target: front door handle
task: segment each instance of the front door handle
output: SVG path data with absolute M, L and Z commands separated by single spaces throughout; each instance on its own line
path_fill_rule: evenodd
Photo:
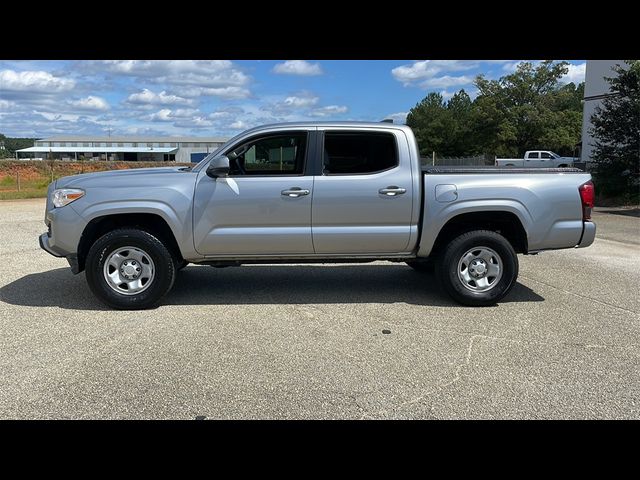
M 406 193 L 406 189 L 396 186 L 389 186 L 387 187 L 379 190 L 379 194 L 390 196 L 395 196 L 400 195 Z
M 302 189 L 298 187 L 292 187 L 292 188 L 284 190 L 281 191 L 281 195 L 296 198 L 302 196 L 309 195 L 310 191 L 310 190 L 306 189 Z

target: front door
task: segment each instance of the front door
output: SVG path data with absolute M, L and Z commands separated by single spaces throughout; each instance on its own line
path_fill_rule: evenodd
M 205 174 L 206 166 L 200 173 L 197 181 L 194 205 L 194 241 L 196 250 L 203 255 L 219 256 L 302 255 L 314 253 L 311 235 L 311 204 L 314 180 L 313 176 L 305 175 L 305 164 L 311 131 L 304 130 L 261 135 L 243 141 L 224 152 L 230 159 L 231 171 L 228 177 L 210 178 Z
M 312 212 L 313 243 L 317 254 L 391 254 L 405 252 L 409 246 L 414 195 L 410 160 L 405 137 L 402 133 L 381 132 L 374 130 L 325 130 L 323 147 L 320 151 L 323 156 L 323 173 L 315 179 Z M 400 151 L 402 141 L 404 145 Z

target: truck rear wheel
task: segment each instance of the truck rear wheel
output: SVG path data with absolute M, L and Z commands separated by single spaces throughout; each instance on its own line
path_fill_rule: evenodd
M 477 230 L 465 233 L 451 240 L 445 248 L 436 265 L 436 274 L 446 292 L 456 301 L 462 304 L 470 306 L 484 306 L 493 305 L 507 295 L 516 282 L 519 267 L 517 255 L 512 246 L 503 236 L 495 232 L 486 230 Z
M 123 228 L 111 231 L 98 239 L 89 250 L 86 260 L 86 278 L 91 290 L 99 299 L 112 308 L 130 310 L 151 308 L 172 288 L 176 274 L 176 267 L 174 258 L 162 241 L 147 231 L 131 228 Z

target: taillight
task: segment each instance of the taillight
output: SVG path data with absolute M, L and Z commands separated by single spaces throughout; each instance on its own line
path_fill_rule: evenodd
M 592 181 L 588 181 L 580 186 L 579 189 L 582 205 L 583 221 L 591 220 L 591 213 L 594 206 L 595 196 L 595 190 L 594 185 Z

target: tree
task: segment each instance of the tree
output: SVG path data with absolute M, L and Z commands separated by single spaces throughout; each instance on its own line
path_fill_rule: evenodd
M 426 156 L 430 156 L 433 151 L 440 152 L 445 142 L 444 139 L 447 126 L 447 114 L 442 95 L 431 91 L 422 101 L 412 108 L 407 116 L 406 124 L 413 129 L 419 146 L 421 155 Z
M 626 60 L 627 68 L 617 65 L 613 67 L 616 77 L 605 77 L 610 84 L 610 95 L 603 99 L 601 105 L 596 108 L 591 118 L 592 127 L 590 131 L 595 140 L 592 156 L 594 163 L 593 173 L 600 192 L 606 195 L 621 196 L 628 202 L 637 202 L 640 198 L 640 60 Z
M 523 155 L 526 150 L 537 149 L 549 149 L 564 155 L 572 155 L 581 135 L 584 84 L 561 84 L 560 80 L 568 71 L 568 62 L 544 61 L 537 65 L 527 62 L 521 63 L 515 72 L 496 80 L 490 80 L 481 75 L 476 78 L 475 84 L 478 89 L 478 96 L 472 101 L 464 89 L 455 94 L 446 103 L 440 93 L 430 93 L 408 113 L 406 124 L 414 128 L 422 156 L 430 156 L 434 150 L 439 156 L 468 156 L 481 154 L 511 157 Z
M 6 137 L 0 133 L 0 143 L 4 143 L 5 149 L 1 151 L 3 155 L 7 157 L 7 158 L 14 157 L 15 151 L 20 149 L 34 146 L 34 139 L 30 138 L 18 138 Z
M 535 66 L 530 62 L 521 62 L 515 72 L 495 80 L 489 80 L 481 75 L 476 78 L 475 84 L 479 92 L 474 104 L 474 122 L 478 129 L 478 137 L 481 142 L 484 153 L 495 154 L 499 156 L 522 156 L 526 150 L 537 149 L 548 149 L 566 153 L 572 152 L 580 137 L 582 116 L 581 95 L 583 91 L 583 85 L 576 86 L 572 83 L 562 86 L 559 80 L 568 72 L 568 62 L 557 62 L 546 60 Z

